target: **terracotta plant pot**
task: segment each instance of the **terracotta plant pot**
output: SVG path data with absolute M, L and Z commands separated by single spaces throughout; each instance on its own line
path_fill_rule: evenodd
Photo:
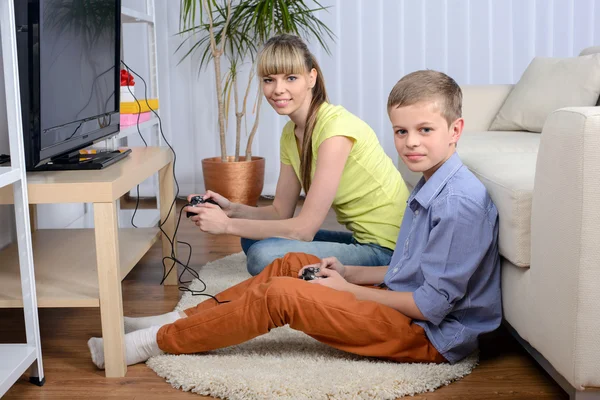
M 206 190 L 210 190 L 219 193 L 233 202 L 245 204 L 251 206 L 256 206 L 264 185 L 265 158 L 260 157 L 252 157 L 252 161 L 247 161 L 243 158 L 237 162 L 233 161 L 234 157 L 228 157 L 228 162 L 222 162 L 220 157 L 207 158 L 202 160 L 202 164 L 204 180 Z

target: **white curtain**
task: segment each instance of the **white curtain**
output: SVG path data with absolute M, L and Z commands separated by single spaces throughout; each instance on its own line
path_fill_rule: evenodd
M 388 93 L 396 81 L 409 72 L 426 68 L 440 70 L 449 74 L 460 84 L 515 83 L 534 56 L 566 57 L 576 55 L 585 47 L 600 43 L 600 0 L 322 0 L 321 4 L 332 7 L 319 13 L 319 18 L 331 28 L 337 37 L 336 43 L 330 43 L 332 54 L 328 55 L 316 43 L 309 43 L 322 67 L 331 102 L 342 105 L 371 125 L 388 154 L 397 161 L 385 106 Z M 213 66 L 199 72 L 197 57 L 188 58 L 178 66 L 182 53 L 174 53 L 183 39 L 175 34 L 179 31 L 179 1 L 157 0 L 161 89 L 161 109 L 169 118 L 169 133 L 177 153 L 177 174 L 183 194 L 204 191 L 200 159 L 219 155 L 218 129 Z M 279 135 L 287 119 L 278 116 L 265 101 L 260 116 L 261 122 L 253 147 L 253 154 L 266 158 L 265 194 L 274 194 L 279 166 Z M 231 115 L 227 140 L 228 152 L 233 153 L 235 122 Z M 252 108 L 256 98 L 251 95 L 248 104 L 248 132 L 253 123 Z M 244 134 L 242 141 L 244 147 L 247 138 Z M 138 44 L 126 43 L 130 47 Z

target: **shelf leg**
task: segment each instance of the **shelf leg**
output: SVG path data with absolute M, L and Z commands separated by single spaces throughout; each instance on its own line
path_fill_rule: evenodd
M 36 361 L 30 366 L 30 374 L 31 378 L 43 381 L 44 377 L 41 348 L 35 278 L 32 250 L 32 241 L 28 205 L 28 196 L 22 180 L 13 184 L 15 211 L 16 229 L 18 245 L 20 269 L 22 288 L 27 343 L 36 347 Z
M 124 377 L 127 370 L 125 357 L 123 311 L 119 257 L 118 234 L 117 205 L 115 201 L 108 203 L 94 203 L 94 216 L 96 249 L 102 331 L 104 342 L 105 368 L 106 377 Z
M 160 212 L 160 219 L 163 223 L 162 230 L 167 234 L 168 238 L 163 234 L 162 237 L 162 245 L 163 257 L 171 257 L 172 247 L 169 238 L 173 239 L 175 256 L 177 253 L 177 244 L 175 236 L 174 238 L 176 219 L 176 214 L 178 210 L 176 203 L 169 213 L 175 194 L 173 171 L 173 163 L 171 162 L 159 171 L 159 190 L 160 196 L 159 200 Z M 167 277 L 164 283 L 166 285 L 177 285 L 178 281 L 177 274 L 178 269 L 176 264 Z M 172 261 L 166 260 L 167 271 L 173 265 Z

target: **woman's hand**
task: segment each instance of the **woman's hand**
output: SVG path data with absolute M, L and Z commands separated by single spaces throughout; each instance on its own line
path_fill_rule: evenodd
M 203 195 L 193 194 L 188 196 L 188 203 L 192 197 L 197 196 L 201 196 L 205 200 L 211 199 L 215 201 L 227 216 L 230 217 L 233 211 L 233 203 L 229 200 L 223 196 L 215 192 L 209 190 Z
M 229 224 L 231 220 L 219 206 L 209 203 L 203 203 L 205 204 L 200 204 L 196 207 L 187 206 L 185 210 L 198 214 L 190 218 L 203 232 L 214 234 L 224 234 L 228 232 Z
M 309 267 L 313 267 L 320 268 L 321 271 L 327 269 L 335 271 L 343 278 L 345 279 L 346 267 L 335 257 L 328 257 L 323 259 L 318 263 L 304 266 L 299 272 L 298 277 L 302 276 L 303 270 Z

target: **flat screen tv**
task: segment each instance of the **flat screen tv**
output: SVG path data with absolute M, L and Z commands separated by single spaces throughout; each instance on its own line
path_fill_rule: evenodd
M 98 141 L 105 139 L 119 132 L 120 53 L 120 32 L 121 0 L 14 0 L 21 97 L 26 165 L 28 170 L 44 169 L 48 165 Z

